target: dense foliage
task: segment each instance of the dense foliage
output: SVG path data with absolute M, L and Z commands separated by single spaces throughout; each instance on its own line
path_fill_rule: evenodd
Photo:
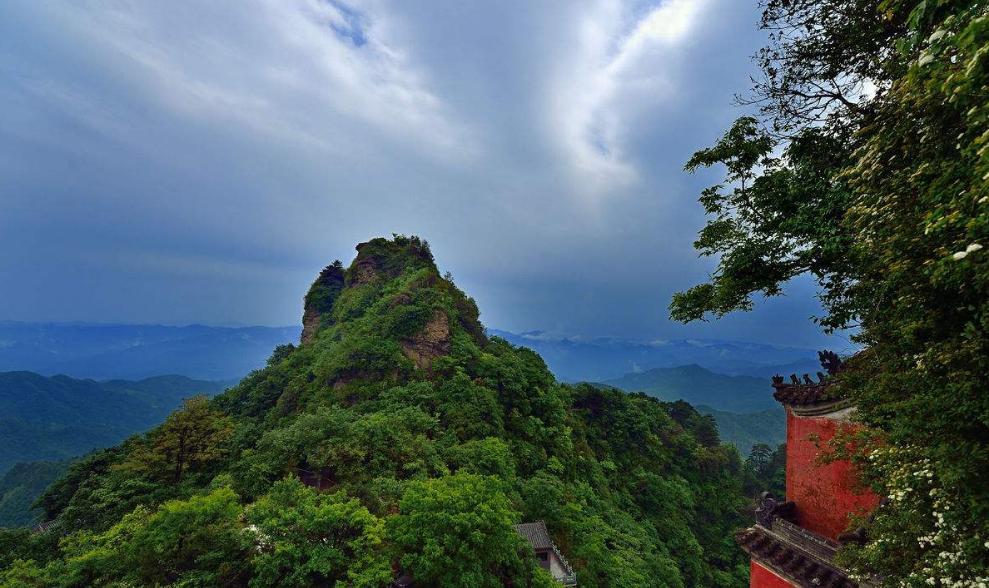
M 786 478 L 786 443 L 777 445 L 775 451 L 770 445 L 763 443 L 758 443 L 753 446 L 745 462 L 745 478 L 743 486 L 747 495 L 756 497 L 764 492 L 769 492 L 774 496 L 781 499 L 786 496 L 785 488 Z
M 841 392 L 857 400 L 860 420 L 872 430 L 855 444 L 864 476 L 877 493 L 890 499 L 868 523 L 868 543 L 847 548 L 842 557 L 855 571 L 887 586 L 982 586 L 989 582 L 989 404 L 983 385 L 989 374 L 989 265 L 985 261 L 989 220 L 989 7 L 982 1 L 940 0 L 766 0 L 762 25 L 772 32 L 770 45 L 756 57 L 766 76 L 756 84 L 753 101 L 761 105 L 761 117 L 741 118 L 715 147 L 697 152 L 687 169 L 724 163 L 729 171 L 725 183 L 706 190 L 700 199 L 713 218 L 696 242 L 703 254 L 720 255 L 720 267 L 711 281 L 676 296 L 671 307 L 674 318 L 692 320 L 750 307 L 752 294 L 778 294 L 784 281 L 803 272 L 818 278 L 826 312 L 820 319 L 825 328 L 858 327 L 856 339 L 868 350 L 856 356 L 839 383 Z
M 484 335 L 474 302 L 438 273 L 426 243 L 415 237 L 363 243 L 351 267 L 330 266 L 307 301 L 309 342 L 277 349 L 269 364 L 214 400 L 194 399 L 151 432 L 85 458 L 49 489 L 40 502 L 57 529 L 32 536 L 14 531 L 1 534 L 0 586 L 5 588 L 107 586 L 384 586 L 399 572 L 412 574 L 420 586 L 553 586 L 526 542 L 514 532 L 513 523 L 542 520 L 575 569 L 581 586 L 742 587 L 747 582 L 747 564 L 730 537 L 741 521 L 743 464 L 735 448 L 721 444 L 714 423 L 683 402 L 665 403 L 641 394 L 557 383 L 536 353 Z M 322 289 L 340 273 L 346 285 L 337 291 Z

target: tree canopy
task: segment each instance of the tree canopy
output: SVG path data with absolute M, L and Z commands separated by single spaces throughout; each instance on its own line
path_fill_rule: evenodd
M 817 279 L 825 313 L 818 319 L 825 329 L 855 327 L 855 339 L 864 349 L 839 379 L 840 392 L 857 400 L 858 417 L 871 431 L 855 445 L 863 474 L 877 493 L 890 499 L 867 524 L 869 542 L 843 550 L 846 563 L 863 576 L 889 586 L 975 586 L 989 578 L 989 491 L 983 481 L 989 470 L 989 397 L 982 388 L 989 371 L 986 243 L 989 227 L 989 9 L 984 2 L 949 0 L 768 0 L 763 3 L 763 27 L 770 31 L 770 44 L 756 56 L 763 73 L 744 102 L 760 106 L 758 116 L 742 117 L 713 148 L 701 150 L 687 163 L 687 170 L 722 164 L 728 169 L 724 183 L 704 191 L 700 200 L 712 218 L 695 244 L 703 255 L 719 255 L 719 265 L 711 280 L 673 297 L 671 316 L 686 322 L 751 308 L 753 296 L 780 294 L 786 281 L 802 273 Z

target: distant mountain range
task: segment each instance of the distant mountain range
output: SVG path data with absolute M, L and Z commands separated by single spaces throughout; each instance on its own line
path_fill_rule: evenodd
M 123 378 L 134 380 L 165 374 L 182 374 L 192 378 L 207 380 L 239 379 L 252 370 L 262 367 L 276 345 L 298 341 L 301 329 L 297 327 L 221 327 L 194 325 L 180 327 L 156 325 L 44 323 L 0 321 L 0 371 L 30 371 L 49 376 L 59 374 L 80 378 L 104 379 Z
M 17 462 L 66 459 L 78 456 L 94 448 L 112 445 L 133 434 L 155 426 L 180 405 L 183 398 L 201 394 L 213 395 L 234 384 L 230 381 L 200 381 L 181 376 L 160 376 L 139 381 L 114 380 L 105 382 L 75 379 L 65 376 L 46 377 L 30 372 L 0 372 L 0 475 L 4 474 Z
M 785 442 L 786 432 L 785 411 L 779 404 L 767 409 L 751 412 L 735 412 L 715 409 L 705 405 L 694 405 L 699 413 L 714 416 L 720 440 L 735 445 L 743 457 L 747 457 L 756 443 L 764 443 L 773 448 Z M 683 399 L 687 396 L 697 396 L 688 386 L 686 390 L 682 387 L 684 380 L 681 375 L 695 371 L 696 366 L 684 366 L 685 369 L 678 368 L 653 370 L 646 373 L 651 373 L 657 386 L 662 388 L 662 392 L 651 390 L 647 391 L 646 386 L 630 386 L 626 388 L 598 382 L 586 382 L 597 387 L 642 392 L 668 402 Z M 732 377 L 709 373 L 702 378 L 707 380 Z
M 529 347 L 541 355 L 552 372 L 562 381 L 605 381 L 620 377 L 624 374 L 694 364 L 720 374 L 759 377 L 764 383 L 774 374 L 813 373 L 821 369 L 815 350 L 753 343 L 716 340 L 658 340 L 649 342 L 607 338 L 587 339 L 554 337 L 540 331 L 517 333 L 489 329 L 490 334 L 504 338 L 514 344 Z
M 768 377 L 734 376 L 715 373 L 696 364 L 669 368 L 658 368 L 639 373 L 629 373 L 619 378 L 606 380 L 602 383 L 631 392 L 644 392 L 665 401 L 682 399 L 695 406 L 708 406 L 715 410 L 743 413 L 757 412 L 779 407 L 772 395 L 771 383 Z
M 0 371 L 30 371 L 49 376 L 62 374 L 78 378 L 106 379 L 119 378 L 134 380 L 165 374 L 180 374 L 202 380 L 223 380 L 239 378 L 263 365 L 276 345 L 298 341 L 301 329 L 297 327 L 221 327 L 201 325 L 182 326 L 68 323 L 39 323 L 0 321 Z M 489 333 L 534 350 L 543 357 L 551 371 L 562 381 L 602 381 L 650 369 L 695 364 L 717 373 L 768 378 L 774 374 L 813 373 L 820 369 L 815 350 L 722 340 L 658 340 L 649 342 L 608 338 L 589 339 L 554 337 L 538 330 L 516 334 L 491 328 Z

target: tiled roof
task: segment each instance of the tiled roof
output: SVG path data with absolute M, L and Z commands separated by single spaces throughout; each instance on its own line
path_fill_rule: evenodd
M 835 393 L 834 388 L 830 386 L 830 381 L 824 373 L 817 372 L 817 381 L 813 380 L 808 374 L 803 374 L 802 379 L 795 374 L 790 376 L 790 382 L 785 382 L 783 376 L 778 375 L 773 378 L 774 398 L 781 403 L 792 406 L 804 406 L 838 402 L 843 399 Z M 834 352 L 822 351 L 819 356 L 823 368 L 832 376 L 844 367 Z
M 546 525 L 543 521 L 538 521 L 531 523 L 524 523 L 515 525 L 515 531 L 524 538 L 537 550 L 554 548 L 553 542 L 549 535 Z
M 735 534 L 735 540 L 755 560 L 804 588 L 858 588 L 858 584 L 848 579 L 846 574 L 821 559 L 801 550 L 779 536 L 758 525 L 740 531 Z
M 776 400 L 784 404 L 795 405 L 805 405 L 821 403 L 826 400 L 832 400 L 826 394 L 828 386 L 825 382 L 789 384 L 782 383 L 782 376 L 777 376 L 773 384 L 775 391 L 773 395 Z

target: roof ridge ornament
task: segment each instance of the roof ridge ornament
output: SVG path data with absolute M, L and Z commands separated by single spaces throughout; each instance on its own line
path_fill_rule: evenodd
M 843 363 L 839 356 L 835 352 L 828 350 L 818 351 L 818 355 L 822 366 L 829 375 L 833 375 L 842 369 Z

